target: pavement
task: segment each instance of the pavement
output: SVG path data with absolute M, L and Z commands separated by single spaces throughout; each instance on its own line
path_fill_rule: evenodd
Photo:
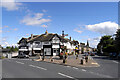
M 80 80 L 82 78 L 118 78 L 118 63 L 117 61 L 105 59 L 101 58 L 101 56 L 93 56 L 92 58 L 98 63 L 101 65 L 98 67 L 81 67 L 67 66 L 55 64 L 47 63 L 49 62 L 37 61 L 33 61 L 30 59 L 3 59 L 2 62 L 2 78 L 47 78 L 54 79 L 52 78 L 63 79 L 67 79 L 65 78 L 69 79 L 74 80 L 72 79 L 76 80 Z M 73 57 L 74 59 L 74 56 L 70 56 Z
M 65 66 L 69 65 L 67 66 L 80 67 L 99 67 L 100 65 L 92 58 L 90 57 L 92 56 L 88 56 L 89 60 L 88 58 L 88 62 L 85 62 L 85 58 L 84 60 L 84 64 L 81 64 L 81 60 L 83 56 L 84 55 L 79 55 L 78 59 L 77 60 L 75 55 L 70 55 L 72 56 L 68 56 L 66 63 L 63 63 L 63 60 L 58 58 L 60 57 L 58 56 L 56 56 L 54 57 L 52 62 L 51 61 L 50 56 L 48 59 L 48 57 L 43 60 L 50 63 L 53 63 L 54 63 L 62 65 L 67 65 Z M 42 59 L 33 59 L 36 61 L 42 61 Z

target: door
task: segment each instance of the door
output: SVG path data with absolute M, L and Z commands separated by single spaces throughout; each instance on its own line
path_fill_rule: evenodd
M 53 55 L 55 56 L 59 56 L 59 52 L 60 54 L 59 49 L 60 48 L 53 48 Z
M 44 54 L 47 55 L 51 55 L 51 48 L 44 48 Z

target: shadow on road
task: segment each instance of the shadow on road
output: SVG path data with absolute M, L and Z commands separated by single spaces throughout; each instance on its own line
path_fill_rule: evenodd
M 93 56 L 94 59 L 99 59 L 110 60 L 118 60 L 116 58 L 112 58 L 108 56 L 98 56 L 100 57 L 96 56 Z

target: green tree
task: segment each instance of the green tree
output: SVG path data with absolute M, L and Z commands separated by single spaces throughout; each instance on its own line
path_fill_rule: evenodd
M 120 29 L 118 29 L 115 36 L 115 48 L 117 49 L 117 53 L 120 53 Z
M 16 45 L 15 47 L 11 46 L 13 47 L 7 46 L 6 49 L 10 49 L 10 52 L 14 52 L 18 51 L 18 47 Z
M 114 41 L 112 37 L 108 35 L 104 36 L 103 36 L 97 46 L 98 52 L 98 53 L 102 53 L 100 52 L 103 51 L 103 55 L 109 55 L 110 52 L 116 52 L 116 51 L 115 47 L 113 43 L 114 43 Z

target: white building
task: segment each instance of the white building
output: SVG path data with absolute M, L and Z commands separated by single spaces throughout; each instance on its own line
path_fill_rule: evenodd
M 19 53 L 23 53 L 27 55 L 34 55 L 38 54 L 42 55 L 43 53 L 47 56 L 51 56 L 56 55 L 54 56 L 59 56 L 61 51 L 63 51 L 65 50 L 61 48 L 64 46 L 67 48 L 67 52 L 70 53 L 74 51 L 75 49 L 76 44 L 73 43 L 76 41 L 71 41 L 71 37 L 70 39 L 65 38 L 62 36 L 57 34 L 49 33 L 46 31 L 45 34 L 37 35 L 32 35 L 31 33 L 31 37 L 27 38 L 23 38 L 18 42 L 19 46 Z

